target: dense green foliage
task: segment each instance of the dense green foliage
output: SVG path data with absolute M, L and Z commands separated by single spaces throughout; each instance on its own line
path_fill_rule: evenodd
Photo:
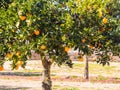
M 58 65 L 60 65 L 64 63 L 70 66 L 71 68 L 72 64 L 72 63 L 70 59 L 69 58 L 68 53 L 65 49 L 73 48 L 76 50 L 78 49 L 82 54 L 86 54 L 90 55 L 91 54 L 95 51 L 97 51 L 97 55 L 100 57 L 98 61 L 100 63 L 105 64 L 109 61 L 109 57 L 108 53 L 111 52 L 114 54 L 118 55 L 120 51 L 120 45 L 119 47 L 120 41 L 120 18 L 119 14 L 120 12 L 119 3 L 120 5 L 119 0 L 111 0 L 113 1 L 107 0 L 106 1 L 100 0 L 11 0 L 7 0 L 3 2 L 5 0 L 1 0 L 0 3 L 0 13 L 1 11 L 0 18 L 0 55 L 4 59 L 0 61 L 2 65 L 5 61 L 5 60 L 9 60 L 13 61 L 12 67 L 15 68 L 18 61 L 20 60 L 24 61 L 23 68 L 26 63 L 25 61 L 29 59 L 31 55 L 31 50 L 35 51 L 35 52 L 40 54 L 43 61 L 45 57 L 49 60 L 55 61 Z

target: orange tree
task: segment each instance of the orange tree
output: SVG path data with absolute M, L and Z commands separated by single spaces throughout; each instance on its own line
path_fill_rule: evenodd
M 111 52 L 116 55 L 116 54 L 118 55 L 120 51 L 120 45 L 119 47 L 120 42 L 119 37 L 120 39 L 120 32 L 119 25 L 120 27 L 119 10 L 119 0 L 104 0 L 106 1 L 100 0 L 71 0 L 67 3 L 67 8 L 68 6 L 69 10 L 72 20 L 72 24 L 71 29 L 69 29 L 67 37 L 68 41 L 72 43 L 74 47 L 75 50 L 79 50 L 83 55 L 87 56 L 93 54 L 94 52 L 95 51 L 98 58 L 97 62 L 104 65 L 109 63 L 110 58 L 109 53 Z M 88 57 L 86 57 L 85 72 L 85 78 L 88 79 Z M 117 17 L 119 18 L 116 18 Z
M 65 32 L 62 32 L 65 30 L 62 27 L 66 21 L 66 19 L 67 11 L 65 10 L 63 5 L 56 1 L 52 1 L 42 0 L 40 1 L 38 0 L 37 3 L 32 6 L 31 15 L 32 13 L 33 18 L 33 22 L 31 26 L 34 27 L 31 33 L 33 32 L 33 33 L 30 37 L 30 45 L 34 46 L 32 48 L 36 53 L 40 54 L 43 67 L 44 71 L 43 70 L 44 79 L 43 77 L 42 87 L 46 89 L 44 90 L 51 90 L 51 83 L 50 72 L 50 68 L 53 62 L 56 62 L 59 66 L 63 64 L 63 63 L 68 65 L 68 66 L 72 67 L 72 63 L 67 53 L 69 49 L 68 47 L 69 47 L 68 45 L 63 39 Z
M 64 5 L 56 1 L 40 0 L 13 0 L 9 2 L 5 1 L 1 1 L 0 12 L 3 14 L 0 14 L 0 40 L 0 54 L 2 58 L 2 60 L 0 60 L 1 68 L 0 70 L 3 70 L 3 65 L 6 60 L 8 60 L 12 61 L 12 68 L 14 69 L 18 69 L 21 64 L 24 67 L 26 64 L 26 60 L 30 59 L 31 54 L 31 50 L 33 50 L 37 53 L 40 54 L 43 67 L 43 76 L 42 89 L 45 90 L 51 90 L 51 83 L 50 72 L 50 68 L 53 62 L 56 62 L 59 66 L 63 64 L 70 66 L 68 67 L 72 67 L 72 63 L 68 55 L 69 47 L 68 43 L 64 41 L 65 32 L 63 32 L 64 30 L 63 26 L 66 21 L 66 15 L 68 15 L 67 10 L 66 10 Z M 70 23 L 66 24 L 67 25 Z
M 33 50 L 37 53 L 40 54 L 43 67 L 43 74 L 42 89 L 45 90 L 51 90 L 50 68 L 53 62 L 56 62 L 59 66 L 63 64 L 67 64 L 68 66 L 72 67 L 72 63 L 69 57 L 67 52 L 69 51 L 70 47 L 76 49 L 77 49 L 85 55 L 89 55 L 93 53 L 94 50 L 98 51 L 99 57 L 103 59 L 99 59 L 98 62 L 103 64 L 103 65 L 109 60 L 107 56 L 108 56 L 107 52 L 111 52 L 113 50 L 118 52 L 119 50 L 118 51 L 119 45 L 118 47 L 119 42 L 115 41 L 116 37 L 119 37 L 119 29 L 116 29 L 117 25 L 116 18 L 112 17 L 109 13 L 106 12 L 106 6 L 108 2 L 109 1 L 95 0 L 71 0 L 68 2 L 64 0 L 53 1 L 43 0 L 13 0 L 9 2 L 6 2 L 10 0 L 6 0 L 5 2 L 1 2 L 0 5 L 0 12 L 2 12 L 2 14 L 0 14 L 0 48 L 0 52 L 2 59 L 1 61 L 0 59 L 1 68 L 0 70 L 3 70 L 3 66 L 2 68 L 3 63 L 7 60 L 11 60 L 13 62 L 12 65 L 13 69 L 18 69 L 19 65 L 25 66 L 26 62 L 26 60 L 28 60 L 31 55 L 31 50 Z M 107 6 L 111 9 L 111 4 Z M 111 35 L 115 37 L 111 39 Z M 117 49 L 116 49 L 112 46 L 116 46 Z

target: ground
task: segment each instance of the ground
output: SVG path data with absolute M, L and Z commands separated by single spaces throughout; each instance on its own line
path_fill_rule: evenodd
M 64 65 L 60 67 L 54 64 L 52 67 L 51 74 L 53 83 L 53 90 L 120 90 L 120 69 L 119 62 L 112 62 L 111 61 L 110 66 L 104 66 L 104 67 L 95 63 L 96 62 L 90 62 L 89 67 L 90 74 L 90 78 L 89 81 L 84 80 L 83 76 L 84 70 L 84 62 L 79 62 L 75 61 L 72 69 Z M 5 68 L 5 70 L 1 72 L 0 73 L 0 90 L 40 90 L 41 88 L 41 84 L 42 78 L 41 73 L 42 75 L 42 66 L 40 61 L 38 60 L 31 60 L 30 62 L 29 60 L 25 69 L 19 68 L 21 69 L 17 70 L 11 71 L 10 65 L 10 62 L 6 62 L 4 66 Z

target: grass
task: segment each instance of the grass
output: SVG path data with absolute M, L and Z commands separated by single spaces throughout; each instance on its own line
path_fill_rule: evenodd
M 115 76 L 115 80 L 120 80 L 120 78 L 116 77 Z
M 6 75 L 19 76 L 41 76 L 43 74 L 36 72 L 0 72 L 0 75 Z
M 119 61 L 118 63 L 114 63 L 112 62 L 111 61 L 110 66 L 106 66 L 108 65 L 104 66 L 100 65 L 95 62 L 89 62 L 89 72 L 91 76 L 94 75 L 99 76 L 97 75 L 105 76 L 103 75 L 110 76 L 118 76 L 118 78 L 120 78 L 120 74 L 118 73 L 120 70 Z M 53 65 L 51 69 L 51 72 L 52 76 L 64 75 L 75 76 L 83 76 L 84 72 L 84 62 L 74 62 L 73 67 L 74 68 L 70 68 L 64 65 L 60 67 L 56 66 L 58 65 Z M 16 71 L 17 75 L 22 73 L 17 73 L 17 72 L 33 73 L 30 75 L 31 76 L 36 76 L 41 75 L 43 69 L 41 63 L 41 61 L 37 60 L 39 61 L 34 60 L 32 61 L 28 61 L 26 69 L 15 71 L 15 73 Z M 37 71 L 37 73 L 39 72 L 40 74 L 36 74 Z M 27 76 L 29 76 L 29 75 L 24 74 Z M 30 68 L 27 68 L 28 67 Z
M 105 74 L 109 76 L 112 76 L 110 75 L 114 76 L 116 72 L 117 74 L 119 69 L 120 70 L 119 67 L 120 69 L 120 66 L 116 65 L 113 65 L 116 63 L 110 63 L 110 66 L 106 65 L 107 66 L 103 66 L 99 64 L 98 64 L 95 62 L 89 62 L 89 72 L 92 76 L 92 74 L 97 75 L 101 75 Z M 84 74 L 84 63 L 82 62 L 80 63 L 76 63 L 73 65 L 73 69 L 70 70 L 71 72 L 79 74 Z M 118 61 L 118 63 L 119 63 L 119 62 Z
M 63 87 L 59 85 L 54 85 L 53 88 L 53 90 L 80 90 L 76 87 L 71 87 L 63 86 Z

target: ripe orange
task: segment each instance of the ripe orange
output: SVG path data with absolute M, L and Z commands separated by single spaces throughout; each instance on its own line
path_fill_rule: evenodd
M 23 64 L 23 60 L 22 62 L 21 60 L 17 62 L 17 65 L 22 65 Z
M 38 30 L 34 30 L 34 34 L 37 35 L 41 34 L 40 33 L 40 31 Z
M 20 18 L 22 21 L 26 20 L 26 16 L 20 16 Z
M 94 47 L 93 45 L 89 45 L 89 46 L 92 50 Z
M 46 47 L 45 45 L 41 45 L 40 47 L 43 51 L 44 49 L 45 51 Z
M 65 52 L 67 52 L 71 49 L 70 48 L 66 46 L 64 49 Z
M 19 69 L 19 65 L 16 65 L 15 70 L 18 70 Z
M 0 71 L 3 71 L 4 69 L 4 67 L 2 66 L 0 66 Z
M 84 37 L 82 40 L 82 43 L 85 43 L 86 41 L 86 39 Z
M 7 58 L 11 58 L 12 54 L 11 56 L 11 53 L 7 53 L 6 56 Z
M 104 17 L 102 21 L 105 25 L 108 21 L 108 19 Z
M 81 56 L 79 57 L 78 58 L 79 61 L 83 61 L 83 59 Z
M 16 55 L 19 56 L 20 56 L 21 52 L 19 51 L 17 51 Z

